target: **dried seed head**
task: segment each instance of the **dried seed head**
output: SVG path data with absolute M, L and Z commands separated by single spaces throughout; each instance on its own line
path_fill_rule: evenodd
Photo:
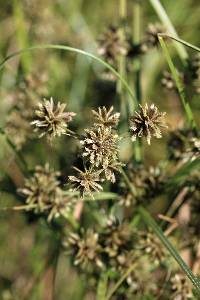
M 48 214 L 48 221 L 50 221 L 54 218 L 61 216 L 67 216 L 71 210 L 75 202 L 75 197 L 65 196 L 63 192 L 59 186 L 60 182 L 58 180 L 59 172 L 55 172 L 51 170 L 48 164 L 46 164 L 45 167 L 37 166 L 35 169 L 34 175 L 30 178 L 25 180 L 24 188 L 19 189 L 19 191 L 22 195 L 26 197 L 26 206 L 27 204 L 26 210 L 32 210 L 36 213 L 44 213 L 44 212 Z
M 120 28 L 114 27 L 115 26 L 110 26 L 107 31 L 103 34 L 102 34 L 98 40 L 98 51 L 99 55 L 103 56 L 110 64 L 115 65 L 115 64 L 117 60 L 120 55 L 127 55 L 129 47 L 128 39 L 125 38 L 121 36 L 120 32 Z
M 184 160 L 188 158 L 190 159 L 190 155 L 194 149 L 194 154 L 198 154 L 198 141 L 196 146 L 194 145 L 192 141 L 197 139 L 196 136 L 195 132 L 190 129 L 176 129 L 178 130 L 171 131 L 169 136 L 168 145 L 169 159 L 172 160 L 178 161 L 180 160 Z M 195 148 L 192 150 L 193 146 Z
M 143 233 L 142 232 L 140 233 L 141 237 L 139 241 L 139 247 L 146 252 L 146 253 L 150 258 L 153 263 L 157 265 L 166 258 L 166 254 L 165 250 L 162 245 L 160 241 L 155 234 L 151 233 L 153 232 Z
M 186 158 L 191 159 L 189 160 L 193 160 L 199 158 L 200 158 L 200 138 L 191 138 L 188 143 L 189 143 L 189 147 L 187 149 L 185 154 Z
M 173 78 L 172 74 L 167 71 L 164 71 L 163 74 L 161 81 L 163 87 L 169 90 L 176 90 L 176 85 Z
M 135 112 L 135 116 L 131 117 L 130 120 L 130 130 L 132 134 L 132 141 L 135 141 L 137 137 L 141 138 L 142 136 L 146 137 L 148 144 L 150 145 L 151 140 L 152 136 L 157 137 L 155 138 L 160 138 L 162 137 L 161 133 L 160 128 L 167 128 L 167 126 L 164 121 L 163 117 L 164 117 L 165 113 L 161 112 L 160 113 L 158 109 L 153 103 L 149 108 L 147 104 L 143 108 L 140 104 L 141 111 L 140 109 L 140 112 Z
M 85 132 L 86 133 L 85 137 L 81 142 L 84 148 L 83 157 L 88 157 L 91 164 L 92 165 L 96 167 L 101 167 L 104 169 L 106 169 L 108 165 L 110 160 L 113 159 L 111 160 L 117 159 L 118 151 L 118 147 L 117 143 L 119 138 L 117 134 L 112 131 L 111 127 L 104 127 L 100 126 L 102 127 L 94 127 L 91 129 L 86 129 Z
M 100 178 L 101 170 L 94 170 L 92 167 L 88 169 L 86 167 L 84 171 L 82 171 L 76 167 L 72 167 L 78 172 L 77 176 L 69 176 L 69 179 L 72 183 L 74 192 L 75 191 L 80 191 L 80 194 L 82 198 L 86 195 L 88 194 L 92 196 L 92 192 L 98 192 L 104 189 L 102 187 L 100 184 L 101 180 Z
M 68 239 L 64 244 L 65 247 L 70 248 L 71 248 L 73 253 L 75 257 L 74 261 L 74 265 L 80 266 L 84 269 L 88 267 L 90 265 L 101 268 L 103 267 L 103 264 L 100 257 L 102 249 L 99 243 L 99 235 L 89 228 L 86 232 L 82 229 L 81 235 L 79 235 L 75 233 L 71 233 Z
M 174 300 L 187 300 L 192 299 L 193 296 L 192 289 L 188 281 L 187 280 L 185 275 L 181 273 L 176 273 L 171 279 L 171 287 L 173 294 L 171 299 Z
M 125 223 L 119 223 L 116 219 L 112 218 L 108 218 L 107 225 L 104 232 L 104 246 L 105 252 L 107 252 L 110 257 L 115 257 L 126 250 L 130 249 L 133 243 L 133 236 L 129 224 Z
M 102 127 L 110 127 L 114 128 L 118 125 L 120 116 L 120 113 L 113 113 L 113 107 L 112 105 L 108 111 L 104 105 L 103 107 L 99 107 L 97 111 L 92 110 L 92 112 L 95 118 L 95 125 Z
M 75 113 L 71 112 L 66 112 L 64 111 L 66 106 L 66 104 L 62 104 L 59 102 L 55 105 L 52 97 L 51 96 L 50 101 L 45 99 L 44 98 L 44 102 L 39 104 L 39 108 L 35 111 L 36 117 L 37 119 L 32 122 L 31 124 L 35 127 L 34 131 L 39 133 L 40 138 L 46 135 L 49 140 L 57 136 L 61 136 L 63 134 L 69 134 L 67 131 L 68 123 L 73 120 L 72 119 L 74 115 L 75 117 Z

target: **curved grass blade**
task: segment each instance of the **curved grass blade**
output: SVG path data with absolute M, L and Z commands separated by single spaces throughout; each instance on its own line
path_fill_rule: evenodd
M 135 102 L 135 96 L 127 82 L 113 67 L 106 62 L 100 58 L 91 53 L 88 52 L 80 49 L 62 45 L 56 45 L 51 44 L 47 45 L 40 45 L 27 48 L 12 53 L 5 58 L 0 64 L 0 69 L 2 69 L 6 62 L 15 57 L 19 55 L 21 55 L 30 51 L 38 50 L 43 49 L 55 49 L 62 50 L 79 54 L 86 56 L 96 61 L 108 69 L 119 79 L 126 89 L 127 91 L 133 99 Z
M 183 84 L 180 79 L 177 71 L 171 58 L 166 44 L 161 36 L 158 36 L 163 52 L 165 56 L 171 72 L 174 80 L 176 84 L 178 90 L 182 103 L 184 109 L 187 117 L 188 122 L 193 129 L 197 128 L 196 127 L 196 125 L 192 111 L 190 107 L 190 105 L 186 98 L 186 97 Z
M 138 210 L 144 222 L 150 227 L 151 227 L 154 232 L 166 248 L 176 261 L 179 265 L 188 278 L 189 278 L 193 285 L 195 287 L 198 294 L 200 297 L 200 282 L 197 277 L 196 278 L 190 269 L 181 257 L 173 246 L 165 236 L 160 228 L 154 220 L 146 209 L 140 206 Z
M 159 34 L 157 35 L 164 38 L 168 38 L 180 43 L 186 46 L 187 47 L 188 47 L 199 52 L 200 52 L 200 48 L 196 46 L 181 39 L 177 37 L 166 34 Z

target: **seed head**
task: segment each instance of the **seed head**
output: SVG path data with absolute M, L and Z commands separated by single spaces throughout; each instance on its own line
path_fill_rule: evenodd
M 53 140 L 51 139 L 55 137 L 58 136 L 60 137 L 63 134 L 69 134 L 67 131 L 68 124 L 72 119 L 74 115 L 75 117 L 75 113 L 71 112 L 66 112 L 64 111 L 66 106 L 66 104 L 62 104 L 59 102 L 55 105 L 52 97 L 51 96 L 50 101 L 45 99 L 44 98 L 44 102 L 39 104 L 39 108 L 35 112 L 36 118 L 38 118 L 31 123 L 35 128 L 36 129 L 34 131 L 39 133 L 40 138 L 46 135 L 49 140 Z
M 126 38 L 122 38 L 120 33 L 120 29 L 116 27 L 112 26 L 110 26 L 106 32 L 100 36 L 99 40 L 98 41 L 98 51 L 99 55 L 103 56 L 110 64 L 115 64 L 117 60 L 120 55 L 127 55 L 129 46 L 128 41 Z
M 112 105 L 108 111 L 104 105 L 103 107 L 99 107 L 97 111 L 92 110 L 92 112 L 95 118 L 95 125 L 102 127 L 110 127 L 114 128 L 118 125 L 119 121 L 120 113 L 113 113 L 113 107 Z
M 117 159 L 118 149 L 118 144 L 117 146 L 118 139 L 119 139 L 117 134 L 112 131 L 111 127 L 104 127 L 100 126 L 102 127 L 94 127 L 91 129 L 86 129 L 85 132 L 86 133 L 85 137 L 81 142 L 84 148 L 83 157 L 88 157 L 91 164 L 92 165 L 96 167 L 101 167 L 105 170 L 108 166 L 110 161 L 113 160 Z
M 104 241 L 105 245 L 104 246 L 105 252 L 107 252 L 110 257 L 115 257 L 126 250 L 128 250 L 132 244 L 133 238 L 131 230 L 128 224 L 126 223 L 119 223 L 116 219 L 112 218 L 108 218 L 107 225 L 105 229 L 104 236 Z
M 159 111 L 157 107 L 153 104 L 152 103 L 150 107 L 149 108 L 147 103 L 144 107 L 144 108 L 140 105 L 141 110 L 139 111 L 141 112 L 135 112 L 135 116 L 131 117 L 130 120 L 130 130 L 132 134 L 132 141 L 135 141 L 137 137 L 142 138 L 140 137 L 145 136 L 149 145 L 150 145 L 151 140 L 152 136 L 157 137 L 155 138 L 160 138 L 162 137 L 161 133 L 160 128 L 167 128 L 167 126 L 165 123 L 163 118 L 166 113 L 160 112 Z
M 84 269 L 88 267 L 89 264 L 91 264 L 100 268 L 102 268 L 103 264 L 100 257 L 101 251 L 101 247 L 99 243 L 99 234 L 90 229 L 89 228 L 86 232 L 82 229 L 81 235 L 75 233 L 71 233 L 67 241 L 64 245 L 68 248 L 72 248 L 72 252 L 73 252 L 75 257 L 74 261 L 74 265 L 78 265 Z
M 88 169 L 86 167 L 84 171 L 82 171 L 76 167 L 72 167 L 78 172 L 77 176 L 69 176 L 69 179 L 72 183 L 74 192 L 75 191 L 80 191 L 80 194 L 82 198 L 86 195 L 88 194 L 92 196 L 92 192 L 98 192 L 104 189 L 102 187 L 100 184 L 101 180 L 100 178 L 101 170 L 95 171 L 92 167 Z
M 191 287 L 186 278 L 182 273 L 176 273 L 171 279 L 171 287 L 173 294 L 171 299 L 174 300 L 187 300 L 192 299 L 192 295 L 193 296 Z
M 63 192 L 59 186 L 60 182 L 58 180 L 59 172 L 55 172 L 51 170 L 48 164 L 46 164 L 45 167 L 37 166 L 35 169 L 34 175 L 30 178 L 25 180 L 25 184 L 23 188 L 19 189 L 19 191 L 22 195 L 26 197 L 27 210 L 32 210 L 36 213 L 44 213 L 44 212 L 48 214 L 48 221 L 50 221 L 54 218 L 61 216 L 59 215 L 67 216 L 71 210 L 72 207 L 75 202 L 75 198 L 64 196 Z

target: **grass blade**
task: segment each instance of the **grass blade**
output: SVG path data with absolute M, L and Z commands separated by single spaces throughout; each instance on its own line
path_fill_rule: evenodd
M 0 69 L 2 69 L 6 62 L 15 57 L 31 51 L 45 49 L 53 49 L 62 50 L 79 54 L 83 55 L 92 59 L 96 61 L 108 69 L 119 79 L 126 89 L 127 91 L 133 99 L 135 102 L 135 96 L 127 82 L 113 67 L 106 62 L 100 58 L 91 53 L 88 52 L 80 49 L 67 46 L 63 45 L 58 45 L 50 44 L 48 45 L 40 45 L 27 48 L 12 53 L 5 58 L 0 64 Z
M 177 37 L 172 36 L 167 34 L 159 34 L 160 37 L 167 38 L 171 39 L 184 45 L 187 47 L 188 47 L 199 52 L 200 52 L 200 48 L 196 46 L 181 39 Z
M 192 111 L 190 107 L 190 105 L 186 98 L 186 97 L 183 84 L 182 83 L 177 71 L 171 58 L 166 44 L 161 36 L 159 36 L 159 41 L 161 45 L 163 52 L 165 56 L 171 72 L 174 80 L 176 84 L 178 90 L 182 103 L 184 109 L 187 117 L 187 119 L 190 125 L 193 129 L 197 127 L 196 126 Z
M 145 208 L 141 207 L 139 208 L 139 212 L 144 222 L 150 227 L 151 227 L 154 232 L 166 248 L 176 261 L 178 263 L 182 270 L 185 274 L 190 280 L 197 291 L 199 296 L 200 296 L 200 281 L 194 275 L 190 269 L 181 257 L 173 246 L 168 240 L 165 236 L 160 228 L 156 223 L 149 213 Z
M 178 38 L 177 32 L 176 31 L 173 25 L 164 8 L 160 2 L 159 0 L 149 0 L 149 1 L 153 7 L 161 21 L 166 28 L 169 33 L 173 35 L 173 36 Z M 183 45 L 179 44 L 176 44 L 176 47 L 180 57 L 183 62 L 184 62 L 188 59 L 188 55 Z

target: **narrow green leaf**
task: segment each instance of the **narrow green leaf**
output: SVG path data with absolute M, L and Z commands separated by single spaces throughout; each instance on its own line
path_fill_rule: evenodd
M 165 56 L 171 72 L 177 87 L 182 103 L 184 109 L 187 117 L 187 119 L 190 125 L 193 129 L 197 127 L 196 126 L 192 111 L 190 107 L 190 105 L 186 98 L 184 87 L 182 82 L 177 71 L 171 58 L 166 44 L 161 36 L 158 36 L 163 52 Z
M 194 275 L 190 269 L 181 257 L 173 246 L 165 236 L 160 228 L 154 220 L 146 209 L 142 207 L 141 206 L 138 210 L 144 222 L 150 227 L 151 227 L 154 232 L 166 248 L 176 261 L 179 265 L 182 270 L 185 274 L 190 280 L 196 289 L 197 290 L 199 297 L 200 295 L 200 281 Z
M 190 48 L 199 52 L 200 52 L 200 48 L 196 46 L 181 39 L 177 37 L 172 36 L 167 34 L 159 34 L 159 36 L 165 38 L 169 38 L 178 42 Z
M 62 50 L 79 54 L 83 55 L 92 59 L 96 61 L 108 69 L 119 79 L 126 89 L 127 91 L 133 99 L 135 102 L 135 96 L 126 80 L 110 65 L 106 62 L 100 58 L 91 53 L 88 52 L 80 49 L 62 45 L 56 45 L 50 44 L 48 45 L 41 45 L 35 46 L 28 48 L 23 49 L 10 54 L 0 63 L 0 69 L 2 69 L 6 62 L 15 57 L 19 55 L 21 55 L 30 51 L 45 49 L 55 49 Z

